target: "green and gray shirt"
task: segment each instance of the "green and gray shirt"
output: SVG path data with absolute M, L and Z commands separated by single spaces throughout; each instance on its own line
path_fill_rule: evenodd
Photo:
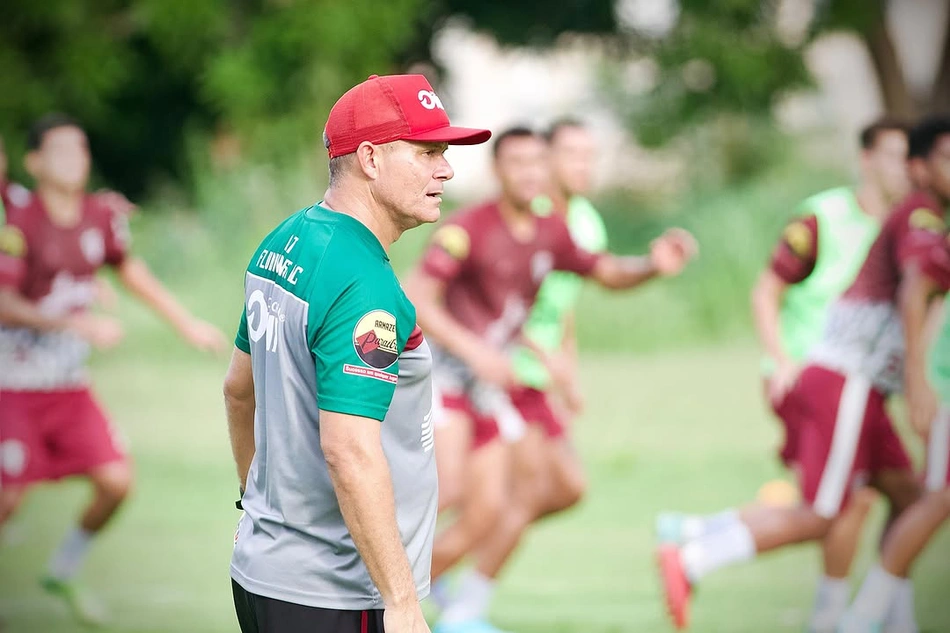
M 433 449 L 431 363 L 430 351 L 415 320 L 415 311 L 396 278 L 386 254 L 376 237 L 358 220 L 317 205 L 293 214 L 264 239 L 250 263 L 245 277 L 245 307 L 235 345 L 251 355 L 256 402 L 254 428 L 256 451 L 249 473 L 231 565 L 231 577 L 250 593 L 307 606 L 343 610 L 383 608 L 381 596 L 372 582 L 343 519 L 320 445 L 320 410 L 373 418 L 382 423 L 382 443 L 392 477 L 399 531 L 412 568 L 420 598 L 427 595 L 437 507 L 437 479 Z

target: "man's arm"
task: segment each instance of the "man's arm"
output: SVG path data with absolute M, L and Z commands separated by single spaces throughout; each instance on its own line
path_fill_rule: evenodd
M 251 463 L 255 454 L 254 419 L 256 403 L 250 354 L 235 347 L 226 376 L 223 389 L 230 441 L 242 492 L 246 487 L 246 482 Z
M 443 298 L 445 283 L 417 268 L 410 274 L 404 285 L 405 292 L 416 308 L 418 322 L 428 338 L 433 341 L 453 355 L 464 361 L 482 380 L 486 380 L 494 384 L 509 385 L 514 379 L 510 361 L 502 352 L 489 346 L 476 334 L 457 321 L 445 306 Z
M 898 304 L 903 327 L 905 347 L 905 392 L 911 424 L 920 434 L 926 436 L 937 410 L 937 400 L 927 378 L 926 365 L 927 344 L 926 331 L 930 300 L 939 290 L 937 284 L 920 270 L 919 266 L 913 263 L 905 268 L 898 294 Z
M 623 257 L 609 254 L 599 257 L 589 276 L 605 288 L 614 289 L 626 289 L 635 287 L 658 276 L 671 276 L 679 274 L 688 263 L 698 252 L 697 243 L 690 233 L 682 229 L 670 229 L 651 243 L 650 254 L 646 256 L 627 256 Z
M 204 351 L 223 352 L 226 347 L 225 339 L 222 333 L 215 327 L 194 317 L 189 311 L 182 306 L 151 272 L 145 263 L 139 258 L 127 257 L 118 265 L 118 275 L 122 284 L 170 324 L 191 345 Z
M 117 320 L 109 317 L 82 312 L 58 317 L 47 316 L 31 301 L 22 296 L 19 292 L 12 288 L 0 287 L 0 324 L 13 328 L 26 328 L 41 332 L 70 331 L 84 339 L 97 348 L 104 349 L 112 347 L 119 343 L 123 335 L 121 326 Z
M 320 415 L 321 446 L 345 523 L 371 578 L 383 597 L 386 609 L 421 616 L 412 571 L 400 537 L 396 518 L 394 494 L 388 463 L 381 444 L 381 422 L 369 418 L 321 410 Z
M 761 273 L 751 293 L 751 303 L 754 323 L 761 344 L 766 354 L 779 366 L 791 364 L 791 360 L 788 356 L 781 341 L 780 322 L 781 303 L 789 284 L 769 268 Z

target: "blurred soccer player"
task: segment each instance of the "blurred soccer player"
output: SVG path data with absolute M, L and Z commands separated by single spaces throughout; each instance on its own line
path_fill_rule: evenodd
M 444 621 L 482 620 L 486 615 L 490 594 L 497 578 L 530 523 L 538 518 L 573 507 L 585 493 L 586 479 L 583 467 L 567 431 L 565 418 L 577 415 L 582 407 L 582 399 L 576 373 L 577 351 L 572 314 L 584 279 L 572 273 L 556 271 L 547 274 L 522 332 L 527 345 L 516 350 L 513 357 L 517 386 L 509 392 L 512 403 L 527 425 L 524 435 L 513 448 L 511 496 L 498 523 L 478 551 L 474 568 L 464 571 L 458 584 L 464 589 L 455 593 L 443 612 Z M 542 211 L 558 213 L 564 217 L 573 240 L 581 247 L 593 253 L 603 252 L 607 245 L 606 228 L 598 212 L 584 196 L 591 188 L 596 148 L 593 136 L 580 121 L 565 119 L 554 123 L 546 135 L 552 180 L 549 189 L 551 208 Z M 472 586 L 485 588 L 483 592 L 463 590 Z
M 785 415 L 786 396 L 797 379 L 808 352 L 821 339 L 829 306 L 854 280 L 881 225 L 894 206 L 908 193 L 910 185 L 907 173 L 907 134 L 903 124 L 883 118 L 861 131 L 860 182 L 858 188 L 840 187 L 812 196 L 803 202 L 793 220 L 786 226 L 768 267 L 761 273 L 752 293 L 752 307 L 758 335 L 766 354 L 763 364 L 766 398 L 785 429 L 785 442 L 780 454 L 785 465 L 794 470 L 798 429 L 791 426 L 794 416 Z M 855 494 L 822 542 L 824 575 L 820 580 L 809 630 L 818 633 L 832 633 L 850 599 L 850 585 L 847 579 L 866 517 L 877 495 L 867 488 Z M 715 531 L 722 521 L 731 521 L 736 511 L 728 511 L 712 520 L 675 514 L 662 514 L 656 523 L 659 540 L 676 543 Z
M 805 503 L 798 507 L 748 507 L 720 521 L 717 530 L 689 540 L 684 546 L 662 545 L 657 553 L 669 609 L 676 626 L 686 626 L 691 589 L 706 575 L 714 570 L 789 544 L 825 538 L 854 490 L 869 483 L 889 498 L 893 519 L 918 499 L 921 491 L 907 456 L 884 406 L 889 395 L 904 390 L 913 424 L 921 428 L 935 413 L 933 394 L 927 383 L 922 343 L 927 303 L 917 300 L 913 288 L 930 280 L 944 291 L 950 283 L 949 271 L 942 265 L 948 249 L 943 208 L 949 193 L 932 176 L 935 148 L 942 149 L 944 134 L 950 134 L 947 119 L 917 125 L 909 134 L 909 163 L 915 190 L 902 201 L 884 223 L 851 287 L 829 309 L 825 334 L 808 355 L 809 363 L 785 398 L 785 417 L 798 436 L 788 457 L 798 465 L 799 483 Z M 887 618 L 886 631 L 915 630 L 910 584 L 905 583 Z
M 632 288 L 654 277 L 679 273 L 696 252 L 695 242 L 687 232 L 675 228 L 654 241 L 649 257 L 628 257 L 592 254 L 576 245 L 561 214 L 539 216 L 532 212 L 532 201 L 543 193 L 548 183 L 547 147 L 544 138 L 526 128 L 514 128 L 498 136 L 493 148 L 495 173 L 501 186 L 501 199 L 459 212 L 437 231 L 421 263 L 406 282 L 406 289 L 417 308 L 419 322 L 433 344 L 434 383 L 446 413 L 436 424 L 436 447 L 440 481 L 440 507 L 460 505 L 458 518 L 437 537 L 433 552 L 432 577 L 436 578 L 479 544 L 500 519 L 508 497 L 509 442 L 519 440 L 524 434 L 524 422 L 505 392 L 517 384 L 508 349 L 519 336 L 544 277 L 552 270 L 564 270 L 595 279 L 608 289 Z M 458 614 L 439 623 L 442 631 L 476 627 L 490 630 L 486 623 Z M 459 588 L 476 602 L 487 601 L 491 585 L 477 576 L 471 586 Z
M 918 375 L 913 379 L 919 390 L 911 405 L 911 418 L 917 430 L 928 442 L 926 480 L 927 494 L 895 523 L 883 545 L 880 563 L 870 571 L 840 629 L 841 633 L 869 633 L 888 630 L 889 615 L 896 609 L 908 610 L 907 621 L 913 621 L 913 602 L 906 597 L 910 570 L 940 526 L 950 517 L 950 316 L 948 299 L 944 304 L 943 324 L 929 353 L 931 384 L 936 387 L 937 399 L 930 393 L 925 376 Z M 919 135 L 923 145 L 912 149 L 916 157 L 911 167 L 916 183 L 927 183 L 917 202 L 927 208 L 945 209 L 950 201 L 950 118 L 932 119 L 925 127 L 930 132 Z M 933 297 L 946 288 L 923 276 L 919 276 L 905 288 L 905 313 L 919 320 Z M 943 269 L 943 277 L 950 276 L 950 247 L 946 242 L 935 247 L 934 266 Z M 924 340 L 916 339 L 908 350 L 908 359 L 919 359 L 923 352 Z M 905 627 L 894 631 L 915 633 L 916 628 Z
M 115 268 L 121 283 L 168 321 L 189 344 L 208 351 L 222 351 L 226 345 L 222 334 L 212 326 L 195 318 L 152 276 L 144 262 L 128 254 L 129 233 L 125 215 L 115 213 L 85 191 L 90 169 L 90 156 L 85 134 L 76 122 L 62 115 L 47 115 L 30 130 L 26 166 L 38 185 L 26 206 L 9 206 L 5 222 L 0 228 L 0 386 L 0 437 L 3 446 L 0 467 L 0 528 L 13 515 L 30 484 L 81 475 L 93 485 L 93 499 L 54 554 L 42 583 L 45 589 L 65 600 L 79 620 L 95 624 L 104 618 L 101 609 L 76 587 L 75 579 L 94 536 L 100 532 L 128 495 L 133 479 L 129 460 L 102 408 L 91 394 L 85 364 L 90 346 L 107 350 L 123 338 L 119 321 L 88 311 L 96 296 L 95 273 L 106 264 Z

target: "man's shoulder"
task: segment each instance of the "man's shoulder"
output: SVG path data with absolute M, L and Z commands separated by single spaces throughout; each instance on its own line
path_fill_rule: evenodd
M 918 191 L 910 194 L 895 207 L 890 217 L 890 224 L 899 225 L 907 223 L 913 228 L 940 231 L 945 230 L 944 211 L 937 201 L 931 196 L 923 192 Z

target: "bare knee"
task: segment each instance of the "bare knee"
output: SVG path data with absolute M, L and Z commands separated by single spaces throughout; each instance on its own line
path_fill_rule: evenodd
M 868 487 L 864 487 L 853 494 L 847 507 L 844 511 L 848 516 L 857 519 L 863 519 L 869 514 L 878 498 L 878 492 Z
M 99 498 L 114 505 L 118 505 L 128 498 L 132 491 L 134 478 L 131 468 L 127 463 L 122 462 L 105 465 L 90 473 L 90 479 Z

